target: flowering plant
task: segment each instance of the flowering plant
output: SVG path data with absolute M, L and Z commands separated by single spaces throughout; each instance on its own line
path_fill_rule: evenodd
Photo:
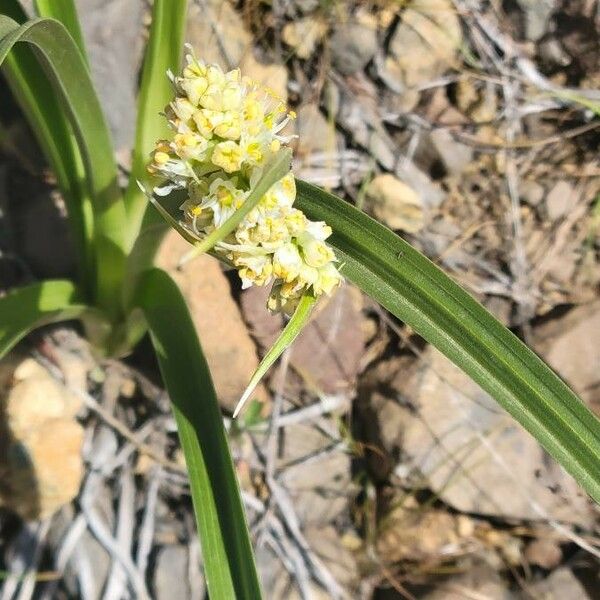
M 17 0 L 4 0 L 0 17 L 0 65 L 54 172 L 67 206 L 79 264 L 79 281 L 49 280 L 13 290 L 0 298 L 0 358 L 36 326 L 64 319 L 80 319 L 98 353 L 118 355 L 131 349 L 145 331 L 149 331 L 171 401 L 187 463 L 210 598 L 260 598 L 260 590 L 240 496 L 219 409 L 204 357 L 184 300 L 170 276 L 152 266 L 155 249 L 166 228 L 157 226 L 161 215 L 201 252 L 208 250 L 237 269 L 244 286 L 273 284 L 269 307 L 294 314 L 251 381 L 251 386 L 302 328 L 317 297 L 331 292 L 346 277 L 449 357 L 487 391 L 563 465 L 595 500 L 600 501 L 600 423 L 570 389 L 528 348 L 437 267 L 398 236 L 341 199 L 292 177 L 284 127 L 292 116 L 278 99 L 234 71 L 224 73 L 189 54 L 181 76 L 172 77 L 176 97 L 164 73 L 179 70 L 186 0 L 154 0 L 152 24 L 140 89 L 136 138 L 130 179 L 125 191 L 119 187 L 113 149 L 91 78 L 73 0 L 35 0 L 39 18 L 28 21 Z M 183 193 L 185 199 L 176 218 L 153 194 L 164 200 Z M 167 105 L 168 129 L 158 114 Z M 150 195 L 158 211 L 147 210 Z

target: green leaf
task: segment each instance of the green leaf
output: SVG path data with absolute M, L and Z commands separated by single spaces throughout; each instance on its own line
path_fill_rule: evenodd
M 67 207 L 72 237 L 75 245 L 79 271 L 79 278 L 84 291 L 89 298 L 94 285 L 93 226 L 93 215 L 90 195 L 84 180 L 85 174 L 83 163 L 75 137 L 57 95 L 53 91 L 48 77 L 30 48 L 23 45 L 17 45 L 4 60 L 2 67 L 12 92 L 28 120 L 42 150 L 56 177 Z M 16 0 L 5 0 L 1 10 L 16 21 L 20 23 L 25 21 L 27 17 Z
M 203 559 L 209 595 L 212 600 L 255 600 L 261 597 L 248 531 L 235 473 L 226 438 L 221 415 L 210 374 L 185 302 L 175 283 L 164 271 L 153 269 L 142 274 L 136 296 L 136 303 L 145 314 L 165 385 L 169 392 L 189 473 L 192 496 L 203 553 Z
M 86 305 L 77 287 L 69 280 L 49 280 L 10 291 L 6 296 L 0 298 L 0 359 L 4 356 L 17 342 L 35 328 L 49 323 L 88 316 L 94 319 L 99 323 L 102 319 L 99 312 Z
M 88 58 L 80 25 L 75 4 L 73 0 L 35 0 L 35 6 L 37 13 L 40 17 L 51 18 L 58 20 L 64 25 L 77 45 L 84 59 L 88 65 Z
M 239 401 L 233 414 L 233 418 L 237 417 L 246 402 L 264 375 L 272 365 L 293 342 L 308 322 L 316 301 L 316 297 L 311 294 L 304 294 L 300 300 L 298 305 L 291 318 L 280 335 L 263 358 L 253 374 L 247 387 Z
M 596 501 L 600 503 L 600 422 L 549 367 L 467 293 L 425 257 L 392 232 L 340 199 L 304 182 L 298 182 L 297 206 L 313 219 L 326 221 L 334 230 L 330 241 L 342 263 L 344 275 L 441 351 L 493 397 L 542 444 L 545 449 L 567 470 Z
M 140 230 L 147 205 L 146 197 L 136 184 L 139 180 L 144 186 L 148 185 L 149 177 L 146 168 L 150 154 L 157 140 L 168 137 L 170 131 L 165 118 L 160 114 L 173 97 L 173 87 L 166 74 L 168 71 L 175 72 L 179 70 L 184 36 L 187 0 L 155 0 L 152 11 L 152 21 L 143 70 L 138 101 L 138 111 L 135 146 L 134 145 L 132 169 L 125 197 L 125 201 L 128 217 L 128 231 L 129 245 L 133 246 Z
M 93 203 L 95 222 L 95 257 L 97 286 L 95 292 L 97 303 L 113 317 L 120 314 L 122 307 L 120 292 L 124 272 L 126 251 L 125 246 L 125 211 L 117 181 L 117 172 L 110 138 L 98 99 L 95 93 L 87 66 L 77 46 L 63 25 L 52 19 L 35 19 L 20 26 L 8 17 L 0 15 L 0 65 L 16 43 L 27 44 L 35 51 L 35 56 L 46 71 L 53 87 L 62 99 L 78 142 Z

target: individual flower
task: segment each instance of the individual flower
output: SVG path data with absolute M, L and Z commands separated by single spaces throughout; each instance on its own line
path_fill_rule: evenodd
M 197 59 L 189 47 L 185 66 L 179 76 L 171 76 L 176 96 L 164 112 L 173 133 L 171 139 L 158 141 L 147 170 L 163 180 L 154 189 L 157 194 L 166 194 L 175 189 L 184 189 L 188 197 L 182 205 L 182 225 L 200 239 L 221 226 L 245 203 L 255 185 L 259 182 L 270 159 L 292 139 L 283 133 L 286 126 L 295 116 L 273 92 L 242 76 L 238 69 L 227 72 Z M 214 251 L 237 268 L 243 287 L 273 285 L 268 305 L 271 310 L 292 311 L 303 294 L 330 294 L 343 279 L 336 266 L 336 256 L 326 241 L 332 230 L 324 223 L 311 221 L 299 210 L 293 207 L 296 193 L 294 176 L 290 171 L 272 186 L 232 232 L 214 247 Z

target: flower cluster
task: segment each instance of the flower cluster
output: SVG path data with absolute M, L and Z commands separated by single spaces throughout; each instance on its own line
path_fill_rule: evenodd
M 181 77 L 172 77 L 177 95 L 165 111 L 171 128 L 175 132 L 172 139 L 158 141 L 148 171 L 164 178 L 163 185 L 154 189 L 157 194 L 167 193 L 174 188 L 184 188 L 189 196 L 181 208 L 184 214 L 183 225 L 200 239 L 220 226 L 244 203 L 260 178 L 269 159 L 292 139 L 281 132 L 294 115 L 273 92 L 240 75 L 239 70 L 224 72 L 216 65 L 208 65 L 197 59 L 190 50 Z M 323 222 L 312 222 L 299 210 L 293 207 L 296 194 L 294 177 L 290 172 L 272 186 L 232 233 L 213 248 L 237 268 L 244 287 L 274 283 L 269 301 L 269 309 L 291 311 L 303 293 L 328 294 L 341 282 L 333 251 L 325 242 L 332 230 Z

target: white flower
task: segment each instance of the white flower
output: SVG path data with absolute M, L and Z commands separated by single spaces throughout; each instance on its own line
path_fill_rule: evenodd
M 164 112 L 174 133 L 172 139 L 158 141 L 148 168 L 149 172 L 164 179 L 154 190 L 164 195 L 177 188 L 187 190 L 188 197 L 181 207 L 187 228 L 200 238 L 218 228 L 242 206 L 263 175 L 265 164 L 292 138 L 281 135 L 283 128 L 295 116 L 273 92 L 240 75 L 239 70 L 224 72 L 216 65 L 208 65 L 197 59 L 190 47 L 181 76 L 172 77 L 177 95 Z M 268 305 L 271 309 L 291 311 L 303 294 L 330 294 L 342 279 L 335 265 L 335 254 L 325 241 L 331 234 L 331 228 L 322 222 L 312 222 L 299 210 L 293 207 L 296 193 L 294 176 L 290 171 L 268 191 L 230 234 L 213 248 L 237 268 L 244 287 L 274 283 Z

